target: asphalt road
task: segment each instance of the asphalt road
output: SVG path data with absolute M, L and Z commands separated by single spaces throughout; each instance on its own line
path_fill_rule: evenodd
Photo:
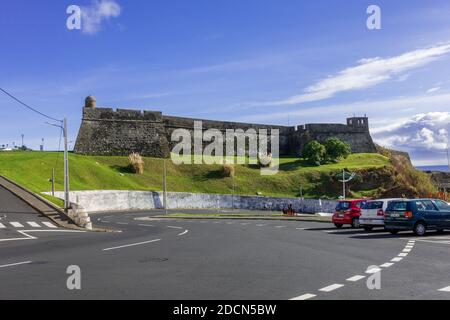
M 226 299 L 273 299 L 277 300 L 304 299 L 450 299 L 450 291 L 438 291 L 450 286 L 450 233 L 442 235 L 432 234 L 425 238 L 419 239 L 408 233 L 395 236 L 382 232 L 367 233 L 361 230 L 336 230 L 330 224 L 294 221 L 222 220 L 185 220 L 151 219 L 155 212 L 102 214 L 91 217 L 95 225 L 122 230 L 114 233 L 75 232 L 58 228 L 16 228 L 4 222 L 6 228 L 0 229 L 0 299 Z M 7 216 L 8 222 L 14 221 L 24 224 L 28 221 L 44 222 L 43 218 L 29 208 L 22 207 L 18 198 L 8 198 L 8 203 L 15 203 L 10 207 L 4 207 L 4 194 L 0 189 L 0 203 L 3 203 L 2 214 Z M 75 264 L 81 268 L 81 290 L 68 290 L 66 268 Z M 378 266 L 382 287 L 378 290 L 368 290 L 366 280 L 378 269 L 367 270 L 369 266 Z M 32 237 L 27 239 L 20 231 Z

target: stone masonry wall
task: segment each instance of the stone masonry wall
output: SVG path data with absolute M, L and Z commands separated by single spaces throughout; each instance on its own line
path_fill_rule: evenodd
M 172 149 L 177 142 L 171 142 L 172 132 L 176 129 L 186 129 L 190 131 L 193 139 L 194 119 L 181 117 L 165 116 L 160 112 L 103 108 L 96 108 L 84 107 L 83 112 L 83 119 L 74 149 L 75 153 L 90 155 L 117 155 L 126 156 L 133 152 L 137 152 L 144 156 L 161 157 L 169 157 Z M 261 129 L 266 129 L 270 140 L 271 129 L 278 129 L 280 134 L 280 155 L 300 155 L 303 148 L 309 141 L 314 140 L 324 141 L 330 137 L 336 137 L 350 144 L 353 153 L 373 153 L 377 151 L 369 132 L 368 119 L 364 117 L 347 118 L 347 124 L 310 124 L 294 127 L 218 121 L 202 120 L 203 130 L 212 129 L 217 129 L 224 133 L 228 129 L 240 129 L 244 130 L 253 129 L 257 132 Z M 204 145 L 210 144 L 204 141 Z

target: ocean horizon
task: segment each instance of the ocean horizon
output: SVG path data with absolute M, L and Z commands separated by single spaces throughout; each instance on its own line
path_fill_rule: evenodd
M 423 171 L 437 171 L 446 172 L 450 172 L 449 166 L 447 165 L 439 165 L 437 166 L 416 166 L 417 169 Z

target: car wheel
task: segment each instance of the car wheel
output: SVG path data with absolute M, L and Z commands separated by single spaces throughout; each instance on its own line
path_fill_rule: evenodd
M 365 226 L 364 229 L 365 231 L 369 231 L 368 232 L 373 230 L 373 227 L 371 226 Z
M 360 223 L 359 218 L 354 218 L 352 221 L 352 228 L 358 228 L 360 227 Z
M 418 222 L 414 227 L 414 233 L 418 236 L 425 236 L 427 229 L 427 228 L 424 222 Z
M 389 230 L 389 232 L 393 235 L 395 235 L 399 233 L 399 230 Z
M 339 229 L 343 227 L 343 224 L 337 223 L 335 223 L 335 227 Z

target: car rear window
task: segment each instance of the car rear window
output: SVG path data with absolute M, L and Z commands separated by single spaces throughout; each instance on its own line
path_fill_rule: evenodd
M 387 210 L 390 211 L 407 211 L 407 202 L 403 201 L 393 201 L 395 202 L 390 202 L 388 207 Z
M 371 202 L 364 203 L 366 204 L 361 208 L 366 209 L 382 209 L 383 207 L 383 202 L 381 201 L 371 201 Z
M 336 208 L 336 210 L 348 210 L 350 207 L 350 202 L 339 202 Z

